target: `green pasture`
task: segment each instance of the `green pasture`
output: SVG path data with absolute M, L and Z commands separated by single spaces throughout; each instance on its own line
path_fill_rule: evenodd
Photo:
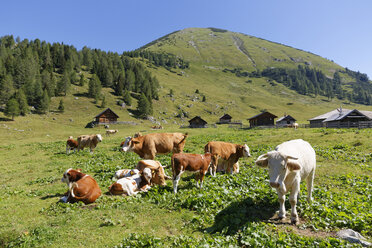
M 203 190 L 196 188 L 193 175 L 187 172 L 182 176 L 177 196 L 172 193 L 172 182 L 168 181 L 165 187 L 154 186 L 149 192 L 132 197 L 113 196 L 106 194 L 115 171 L 122 168 L 133 168 L 140 159 L 137 154 L 119 152 L 119 145 L 123 138 L 140 130 L 145 134 L 153 131 L 142 125 L 127 128 L 118 126 L 119 134 L 104 138 L 92 156 L 87 150 L 79 153 L 65 155 L 65 141 L 69 129 L 59 129 L 51 125 L 50 131 L 53 138 L 31 136 L 23 140 L 19 134 L 12 141 L 7 129 L 0 129 L 0 167 L 2 172 L 0 182 L 0 247 L 279 247 L 351 247 L 352 245 L 336 238 L 335 233 L 341 229 L 350 228 L 361 233 L 371 241 L 372 235 L 372 129 L 259 129 L 241 130 L 224 127 L 201 129 L 187 129 L 169 128 L 163 131 L 189 132 L 184 152 L 201 153 L 205 144 L 212 139 L 250 145 L 252 157 L 240 160 L 241 172 L 236 175 L 219 174 L 214 178 L 207 175 Z M 254 160 L 260 155 L 272 149 L 283 141 L 300 138 L 310 142 L 317 153 L 317 167 L 314 192 L 314 203 L 306 203 L 306 186 L 302 184 L 298 208 L 300 223 L 296 226 L 289 225 L 289 220 L 280 221 L 275 219 L 275 212 L 279 206 L 276 193 L 269 185 L 267 171 L 254 165 Z M 102 190 L 103 194 L 93 205 L 59 203 L 58 201 L 68 187 L 60 181 L 64 171 L 69 168 L 79 168 L 96 179 Z M 156 158 L 166 167 L 166 173 L 171 176 L 170 155 L 161 155 Z M 69 130 L 76 136 L 84 130 L 74 127 Z M 88 130 L 92 133 L 105 131 L 98 128 Z M 290 208 L 288 201 L 285 207 Z

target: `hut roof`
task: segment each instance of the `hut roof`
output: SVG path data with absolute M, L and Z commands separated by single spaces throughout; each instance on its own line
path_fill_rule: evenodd
M 200 121 L 204 124 L 206 124 L 208 123 L 199 116 L 195 116 L 195 117 L 189 120 L 190 125 L 191 123 L 196 121 Z
M 297 120 L 292 117 L 293 116 L 288 115 L 286 115 L 282 117 L 277 120 L 277 122 L 279 122 L 285 120 L 291 120 L 295 121 Z
M 264 112 L 263 112 L 254 116 L 250 118 L 247 119 L 249 120 L 256 119 L 257 118 L 261 116 L 262 115 L 266 115 L 264 114 L 270 115 L 274 118 L 277 118 L 277 116 L 273 114 L 269 113 L 271 112 L 266 111 Z
M 225 114 L 221 117 L 219 118 L 221 119 L 232 119 L 232 118 L 229 114 Z
M 340 120 L 344 119 L 347 116 L 352 113 L 356 111 L 361 115 L 363 115 L 372 120 L 372 111 L 360 111 L 356 109 L 351 110 L 349 109 L 336 109 L 334 110 L 333 110 L 324 114 L 317 116 L 313 118 L 309 119 L 309 121 L 319 120 L 323 120 L 325 122 Z
M 113 111 L 109 108 L 106 109 L 94 117 L 96 118 L 100 117 L 102 115 L 107 111 L 109 111 L 113 114 L 118 118 L 120 117 Z

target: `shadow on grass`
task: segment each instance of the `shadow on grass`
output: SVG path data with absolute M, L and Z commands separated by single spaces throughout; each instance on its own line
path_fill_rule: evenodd
M 8 118 L 0 117 L 0 121 L 5 121 L 9 122 L 10 121 L 14 121 L 12 119 Z
M 252 222 L 268 222 L 274 216 L 275 212 L 279 206 L 278 202 L 269 197 L 265 197 L 257 200 L 251 198 L 247 198 L 242 201 L 232 203 L 216 215 L 213 226 L 206 229 L 207 232 L 212 233 L 220 232 L 232 235 L 236 233 L 244 227 L 247 223 Z
M 73 94 L 73 96 L 78 97 L 87 97 L 88 99 L 89 96 L 87 92 L 83 92 L 85 93 L 77 93 Z
M 57 193 L 53 195 L 47 195 L 40 198 L 42 200 L 50 199 L 51 198 L 60 197 L 64 196 L 64 194 L 58 193 Z

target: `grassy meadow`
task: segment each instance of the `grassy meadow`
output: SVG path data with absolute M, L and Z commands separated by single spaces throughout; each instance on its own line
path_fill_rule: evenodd
M 219 174 L 214 178 L 207 175 L 203 190 L 196 188 L 193 175 L 186 173 L 182 176 L 177 196 L 172 193 L 172 182 L 168 181 L 165 187 L 154 186 L 149 192 L 132 197 L 113 196 L 106 194 L 108 186 L 113 183 L 112 177 L 117 169 L 134 167 L 140 158 L 135 153 L 120 153 L 119 145 L 123 138 L 139 130 L 145 134 L 153 131 L 143 125 L 119 128 L 119 134 L 104 138 L 92 156 L 87 150 L 79 153 L 65 155 L 65 142 L 68 131 L 77 133 L 83 131 L 75 127 L 62 129 L 51 125 L 49 129 L 51 137 L 38 138 L 34 136 L 24 139 L 17 137 L 11 140 L 8 129 L 1 128 L 0 164 L 2 175 L 0 181 L 0 247 L 192 247 L 347 247 L 352 246 L 334 237 L 337 230 L 350 228 L 361 233 L 372 241 L 372 154 L 372 129 L 265 129 L 238 130 L 221 126 L 204 129 L 181 129 L 170 127 L 163 131 L 171 132 L 176 131 L 189 133 L 184 152 L 201 153 L 205 144 L 212 139 L 250 145 L 252 157 L 240 160 L 241 172 L 236 175 Z M 298 205 L 300 223 L 296 226 L 290 225 L 289 217 L 282 221 L 277 220 L 275 212 L 279 206 L 276 192 L 268 185 L 268 171 L 254 166 L 254 160 L 260 155 L 272 149 L 283 141 L 300 138 L 311 142 L 317 154 L 317 167 L 314 192 L 314 203 L 306 203 L 306 184 L 301 184 L 301 195 Z M 79 168 L 96 179 L 104 194 L 92 205 L 59 203 L 59 199 L 68 188 L 60 180 L 64 171 L 70 167 Z M 166 166 L 166 173 L 171 176 L 170 155 L 159 155 L 156 159 Z M 104 131 L 98 128 L 88 130 L 92 133 Z M 290 207 L 287 199 L 286 208 Z

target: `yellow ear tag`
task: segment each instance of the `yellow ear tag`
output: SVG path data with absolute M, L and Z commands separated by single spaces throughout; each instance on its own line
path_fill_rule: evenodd
M 134 175 L 134 172 L 132 171 L 130 171 L 130 175 Z

